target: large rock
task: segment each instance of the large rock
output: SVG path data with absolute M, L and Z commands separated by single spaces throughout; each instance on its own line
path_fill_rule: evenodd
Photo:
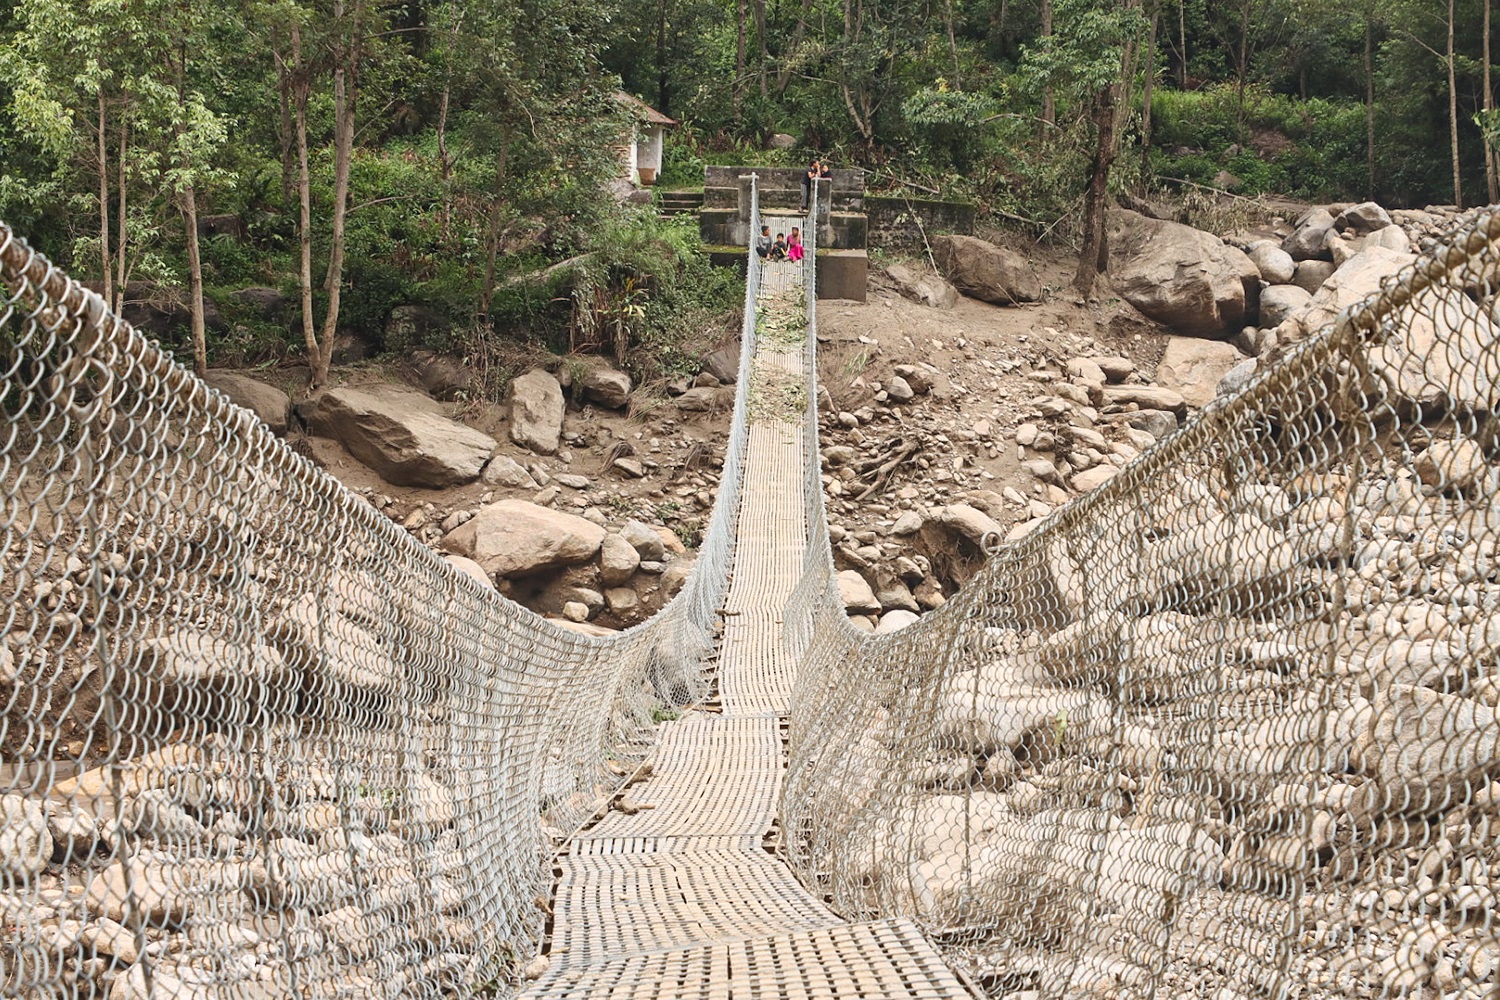
M 1489 312 L 1458 288 L 1450 286 L 1430 286 L 1414 296 L 1409 304 L 1396 312 L 1392 338 L 1371 350 L 1371 368 L 1396 398 L 1424 406 L 1439 403 L 1493 413 L 1497 408 L 1496 343 L 1500 341 L 1500 329 Z
M 605 537 L 602 545 L 600 557 L 600 578 L 605 587 L 615 587 L 627 583 L 639 567 L 641 560 L 639 553 L 628 540 L 618 534 L 610 534 Z
M 1288 253 L 1271 241 L 1259 241 L 1249 249 L 1248 256 L 1256 266 L 1262 279 L 1269 285 L 1289 284 L 1294 276 L 1296 264 Z
M 559 447 L 565 408 L 561 386 L 553 375 L 540 369 L 532 369 L 511 383 L 511 437 L 514 442 L 538 454 L 555 454 Z
M 481 481 L 487 485 L 494 485 L 533 490 L 537 489 L 539 485 L 530 473 L 514 459 L 504 455 L 496 455 L 485 467 L 481 475 Z
M 1391 225 L 1381 229 L 1365 237 L 1362 244 L 1363 250 L 1378 246 L 1403 254 L 1412 252 L 1412 244 L 1410 238 L 1400 226 Z
M 1260 302 L 1260 323 L 1262 327 L 1275 328 L 1288 319 L 1300 313 L 1310 303 L 1312 296 L 1306 289 L 1293 284 L 1281 284 L 1272 286 L 1262 291 Z
M 585 398 L 606 408 L 619 409 L 627 405 L 633 386 L 629 375 L 621 371 L 602 367 L 598 367 L 587 371 L 582 380 L 582 390 Z
M 620 529 L 620 534 L 638 553 L 640 560 L 660 562 L 666 558 L 666 543 L 661 533 L 639 520 L 630 520 Z
M 1325 238 L 1334 225 L 1334 217 L 1323 208 L 1314 208 L 1297 221 L 1297 230 L 1283 241 L 1282 248 L 1296 261 L 1315 259 L 1326 259 L 1328 252 L 1325 248 Z
M 552 510 L 521 500 L 507 499 L 485 506 L 471 519 L 443 537 L 439 548 L 473 559 L 491 576 L 519 577 L 547 569 L 586 562 L 598 552 L 606 534 L 604 528 L 580 517 Z
M 490 436 L 448 418 L 436 402 L 417 392 L 397 386 L 379 385 L 354 388 L 329 389 L 302 405 L 301 412 L 314 434 L 338 439 L 349 452 L 392 484 L 442 489 L 475 480 L 498 444 Z
M 1114 289 L 1143 314 L 1179 332 L 1193 336 L 1226 337 L 1254 318 L 1259 291 L 1260 272 L 1247 255 L 1211 234 L 1177 223 L 1148 221 L 1146 238 L 1111 278 Z
M 1004 536 L 1004 532 L 1000 525 L 991 518 L 977 509 L 966 504 L 953 504 L 937 509 L 925 523 L 942 528 L 981 548 Z
M 985 301 L 1004 305 L 1040 301 L 1042 294 L 1041 280 L 1025 258 L 1019 254 L 975 237 L 959 235 L 942 235 L 932 238 L 932 251 L 939 270 L 962 294 Z
M 1300 314 L 1284 323 L 1280 332 L 1283 340 L 1308 336 L 1333 323 L 1343 310 L 1362 301 L 1380 288 L 1381 282 L 1415 260 L 1414 256 L 1397 253 L 1375 246 L 1356 255 L 1324 282 Z
M 722 385 L 732 385 L 737 382 L 741 351 L 741 343 L 737 338 L 721 344 L 702 358 L 700 371 L 713 375 Z
M 227 396 L 232 403 L 250 410 L 275 434 L 283 435 L 289 430 L 292 411 L 292 402 L 289 395 L 280 389 L 241 374 L 214 369 L 204 376 L 205 383 Z
M 1102 399 L 1104 404 L 1121 406 L 1133 404 L 1144 410 L 1178 411 L 1186 405 L 1186 400 L 1178 391 L 1157 386 L 1133 385 L 1103 386 Z
M 880 603 L 870 586 L 858 572 L 853 570 L 844 570 L 837 575 L 837 584 L 841 599 L 847 612 L 857 614 L 878 614 L 881 610 Z
M 1329 261 L 1315 260 L 1305 260 L 1298 263 L 1291 283 L 1303 289 L 1310 294 L 1315 294 L 1328 279 L 1333 275 L 1336 270 L 1335 266 Z
M 46 815 L 38 802 L 16 794 L 0 795 L 0 870 L 7 874 L 6 882 L 28 882 L 45 867 L 53 852 L 53 842 L 50 834 Z
M 1161 387 L 1178 392 L 1189 405 L 1203 407 L 1214 398 L 1218 384 L 1227 373 L 1244 359 L 1237 349 L 1228 343 L 1180 337 L 1169 337 L 1165 352 L 1157 368 L 1156 381 Z
M 957 305 L 959 294 L 953 285 L 937 274 L 919 273 L 904 265 L 894 264 L 886 268 L 886 274 L 896 285 L 901 294 L 912 301 L 935 308 L 950 309 Z
M 1375 202 L 1365 202 L 1350 206 L 1342 211 L 1333 222 L 1333 228 L 1341 231 L 1352 228 L 1358 236 L 1369 234 L 1393 225 L 1389 212 Z

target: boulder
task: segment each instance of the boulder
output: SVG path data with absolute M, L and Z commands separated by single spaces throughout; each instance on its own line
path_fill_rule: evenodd
M 444 560 L 449 566 L 470 577 L 487 588 L 493 585 L 488 575 L 478 563 L 469 558 L 451 553 L 444 555 Z
M 875 634 L 889 634 L 900 630 L 918 621 L 920 615 L 908 610 L 899 609 L 889 611 L 882 615 L 879 623 L 875 629 Z
M 600 580 L 607 588 L 626 584 L 634 574 L 641 563 L 640 554 L 628 540 L 618 534 L 607 534 L 602 544 L 600 554 Z
M 999 524 L 991 518 L 975 508 L 966 504 L 955 504 L 938 508 L 925 523 L 939 527 L 956 535 L 981 548 L 985 546 L 987 540 L 992 542 L 1002 537 L 1004 533 Z
M 473 395 L 477 372 L 460 357 L 428 351 L 416 351 L 411 355 L 410 370 L 412 376 L 425 392 L 439 400 L 452 400 L 460 398 L 468 398 Z
M 1163 388 L 1177 391 L 1189 405 L 1203 407 L 1214 398 L 1218 384 L 1226 374 L 1244 359 L 1239 351 L 1229 343 L 1171 336 L 1157 368 L 1156 381 Z
M 1002 305 L 1040 301 L 1042 294 L 1041 281 L 1027 260 L 1019 254 L 975 237 L 959 235 L 940 235 L 932 239 L 932 251 L 939 270 L 964 295 Z
M 1415 458 L 1414 468 L 1423 483 L 1436 488 L 1453 488 L 1462 489 L 1469 486 L 1489 468 L 1479 445 L 1473 439 L 1462 438 L 1455 440 L 1437 439 Z
M 6 883 L 27 883 L 46 866 L 53 852 L 53 843 L 46 816 L 39 802 L 16 794 L 0 795 L 0 872 L 6 873 Z
M 1248 256 L 1257 268 L 1262 279 L 1269 285 L 1278 285 L 1290 283 L 1295 272 L 1296 262 L 1278 245 L 1270 241 L 1259 241 L 1249 249 Z
M 1331 262 L 1318 260 L 1306 260 L 1298 263 L 1291 283 L 1305 290 L 1311 295 L 1316 293 L 1327 280 L 1332 276 L 1336 269 Z
M 1216 389 L 1216 396 L 1221 397 L 1229 396 L 1239 392 L 1247 385 L 1257 371 L 1259 366 L 1257 358 L 1248 358 L 1231 368 L 1221 379 Z
M 565 408 L 561 386 L 553 375 L 541 369 L 532 369 L 514 380 L 511 385 L 511 439 L 517 444 L 539 454 L 550 455 L 556 453 L 559 447 Z
M 1153 410 L 1176 411 L 1183 409 L 1187 403 L 1182 394 L 1174 390 L 1156 386 L 1136 385 L 1113 385 L 1103 387 L 1102 398 L 1104 404 L 1121 406 L 1134 404 L 1143 410 Z
M 676 398 L 675 402 L 680 410 L 692 412 L 708 412 L 727 408 L 732 405 L 732 393 L 721 387 L 704 387 L 693 387 Z
M 667 544 L 661 532 L 638 520 L 630 520 L 620 529 L 620 536 L 636 550 L 641 561 L 662 562 L 665 558 Z
M 927 273 L 918 273 L 905 265 L 895 264 L 886 268 L 886 274 L 895 284 L 899 292 L 907 299 L 933 308 L 950 309 L 957 305 L 959 294 L 953 285 L 939 275 Z
M 1361 252 L 1336 271 L 1311 298 L 1306 308 L 1282 326 L 1292 327 L 1279 335 L 1293 339 L 1308 336 L 1333 323 L 1341 312 L 1379 290 L 1382 280 L 1393 275 L 1415 260 L 1414 256 L 1399 254 L 1378 246 Z
M 1156 440 L 1160 440 L 1175 432 L 1179 426 L 1175 413 L 1165 410 L 1150 408 L 1145 408 L 1129 415 L 1128 426 L 1148 433 Z
M 257 380 L 237 373 L 213 369 L 204 376 L 205 383 L 222 393 L 234 404 L 249 410 L 276 435 L 283 435 L 289 430 L 292 413 L 292 402 L 290 396 L 280 389 Z
M 518 577 L 557 567 L 587 562 L 599 551 L 606 535 L 604 528 L 580 517 L 552 510 L 522 500 L 508 499 L 485 506 L 471 519 L 442 538 L 439 548 L 475 560 L 489 576 Z
M 314 434 L 337 439 L 355 457 L 393 484 L 437 489 L 463 484 L 475 480 L 498 444 L 490 436 L 448 418 L 437 403 L 421 393 L 393 385 L 375 385 L 357 388 L 346 387 L 327 390 L 302 405 L 299 410 Z
M 1342 211 L 1333 222 L 1333 228 L 1341 231 L 1352 228 L 1357 235 L 1366 235 L 1391 226 L 1392 218 L 1386 210 L 1375 202 L 1365 202 L 1350 206 Z
M 581 389 L 585 398 L 601 406 L 612 409 L 621 409 L 627 405 L 633 386 L 629 375 L 622 371 L 601 367 L 597 367 L 590 370 L 583 376 Z
M 514 459 L 504 455 L 495 455 L 484 468 L 480 476 L 481 482 L 487 485 L 535 490 L 540 486 L 530 473 Z
M 733 385 L 737 380 L 740 361 L 741 347 L 739 339 L 735 338 L 721 344 L 701 359 L 700 372 L 705 372 L 714 376 L 720 384 Z
M 1080 492 L 1087 492 L 1096 488 L 1114 477 L 1119 471 L 1118 467 L 1107 464 L 1102 464 L 1075 474 L 1071 480 L 1071 486 Z
M 277 289 L 263 286 L 253 286 L 237 290 L 232 294 L 236 301 L 247 311 L 262 320 L 274 322 L 281 319 L 290 306 L 290 301 L 287 296 Z
M 881 611 L 880 603 L 870 586 L 858 572 L 853 570 L 844 570 L 837 575 L 837 584 L 841 599 L 847 612 L 855 614 L 877 614 Z
M 1325 248 L 1325 237 L 1334 224 L 1334 217 L 1323 208 L 1314 208 L 1298 220 L 1296 230 L 1282 242 L 1282 249 L 1297 261 L 1324 258 L 1327 252 Z
M 1311 293 L 1303 288 L 1293 284 L 1278 284 L 1263 290 L 1260 301 L 1260 322 L 1263 327 L 1272 328 L 1276 327 L 1286 320 L 1298 314 L 1307 307 L 1312 297 Z
M 1148 220 L 1146 238 L 1112 276 L 1112 285 L 1121 296 L 1146 316 L 1188 336 L 1227 337 L 1254 318 L 1259 291 L 1260 273 L 1248 256 L 1211 234 L 1177 223 Z
M 1367 249 L 1378 246 L 1395 252 L 1404 254 L 1412 252 L 1412 243 L 1405 231 L 1399 226 L 1391 225 L 1376 231 L 1365 237 L 1361 248 Z
M 1456 287 L 1444 285 L 1424 288 L 1399 310 L 1388 328 L 1395 331 L 1390 339 L 1370 350 L 1371 368 L 1396 398 L 1423 406 L 1439 403 L 1492 413 L 1497 409 L 1496 347 L 1500 340 L 1500 328 L 1488 310 Z

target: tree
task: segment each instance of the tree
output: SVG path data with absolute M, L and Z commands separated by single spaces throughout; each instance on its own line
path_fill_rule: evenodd
M 1092 135 L 1092 151 L 1084 181 L 1081 244 L 1074 286 L 1083 295 L 1091 294 L 1098 275 L 1107 268 L 1108 249 L 1105 231 L 1109 176 L 1119 150 L 1122 81 L 1131 74 L 1140 41 L 1149 23 L 1142 13 L 1139 0 L 1127 0 L 1122 4 L 1106 0 L 1057 0 L 1056 32 L 1048 46 L 1027 52 L 1027 61 L 1034 76 L 1064 94 L 1076 117 L 1086 120 Z
M 123 307 L 128 283 L 144 258 L 156 276 L 164 276 L 163 263 L 149 257 L 160 239 L 162 215 L 174 208 L 183 214 L 189 266 L 195 366 L 205 364 L 201 262 L 197 245 L 195 185 L 212 172 L 211 160 L 226 138 L 225 127 L 192 77 L 191 56 L 206 50 L 206 34 L 211 18 L 218 16 L 184 0 L 152 0 L 128 5 L 106 0 L 88 0 L 81 4 L 44 0 L 23 0 L 16 10 L 17 28 L 7 61 L 18 75 L 11 112 L 60 163 L 77 166 L 94 174 L 98 227 L 93 235 L 104 297 L 117 312 Z

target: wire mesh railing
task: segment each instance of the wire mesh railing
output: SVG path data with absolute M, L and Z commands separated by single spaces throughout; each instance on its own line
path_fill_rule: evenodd
M 915 916 L 994 995 L 1020 997 L 1495 997 L 1500 974 L 1500 485 L 1499 213 L 1487 212 L 1327 329 L 1291 350 L 1236 397 L 1215 404 L 1094 492 L 1067 505 L 1022 539 L 992 549 L 986 567 L 941 609 L 889 637 L 855 633 L 830 595 L 831 560 L 821 532 L 787 617 L 804 660 L 795 697 L 781 816 L 791 865 L 843 915 Z M 816 443 L 808 452 L 809 487 L 816 485 Z
M 0 225 L 0 903 L 0 997 L 402 997 L 504 994 L 543 935 L 554 845 L 601 804 L 654 742 L 653 708 L 702 700 L 713 684 L 707 670 L 732 560 L 748 421 L 745 390 L 738 393 L 715 507 L 687 586 L 651 621 L 608 639 L 585 637 L 547 622 L 457 571 L 174 362 L 86 291 Z M 755 350 L 755 268 L 749 273 L 740 364 Z

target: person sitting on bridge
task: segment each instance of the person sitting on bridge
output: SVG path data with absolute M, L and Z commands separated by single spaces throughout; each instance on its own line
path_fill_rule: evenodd
M 798 262 L 802 260 L 804 256 L 803 246 L 799 227 L 793 227 L 787 241 L 787 257 L 789 261 Z
M 760 233 L 755 242 L 755 248 L 757 255 L 763 259 L 767 258 L 772 248 L 773 241 L 770 233 L 770 229 L 769 225 L 762 225 Z
M 787 259 L 788 251 L 788 246 L 784 234 L 778 233 L 774 244 L 767 255 L 767 259 L 777 261 L 783 261 Z

